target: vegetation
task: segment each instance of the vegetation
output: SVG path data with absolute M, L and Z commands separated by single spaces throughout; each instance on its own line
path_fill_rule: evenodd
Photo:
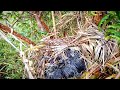
M 33 78 L 39 78 L 43 77 L 43 72 L 45 71 L 43 62 L 41 67 L 40 64 L 44 56 L 49 56 L 49 60 L 53 59 L 57 60 L 55 56 L 56 52 L 55 51 L 62 48 L 62 45 L 66 45 L 68 47 L 74 46 L 74 47 L 78 46 L 80 48 L 81 56 L 85 57 L 86 62 L 88 63 L 87 70 L 82 73 L 81 77 L 77 77 L 80 78 L 88 78 L 93 79 L 97 78 L 102 79 L 120 78 L 119 61 L 119 49 L 116 44 L 120 45 L 120 11 L 4 11 L 0 12 L 0 78 L 10 79 Z M 68 74 L 66 66 L 64 72 L 67 78 L 68 76 L 69 78 L 69 74 L 74 71 L 71 67 L 77 70 L 78 68 L 77 69 L 72 66 L 76 66 L 76 63 L 72 62 L 70 57 L 70 60 L 74 65 L 69 66 L 69 70 L 71 70 L 72 71 Z M 52 47 L 50 46 L 56 46 L 53 48 L 52 54 L 48 47 Z M 50 70 L 45 70 L 49 72 L 47 77 L 51 77 L 49 76 Z M 56 75 L 59 75 L 55 73 L 56 77 L 52 76 L 54 78 L 60 77 Z M 64 60 L 63 60 L 64 55 L 60 60 L 64 61 Z M 50 41 L 51 42 L 54 41 L 51 45 Z M 47 47 L 47 51 L 45 53 L 45 51 Z M 64 54 L 60 54 L 61 57 Z M 58 71 L 54 72 L 58 74 Z M 64 51 L 60 51 L 58 52 L 62 52 Z M 75 61 L 77 62 L 76 58 Z M 72 57 L 75 55 L 71 56 Z M 93 57 L 94 54 L 94 59 Z M 51 67 L 46 67 L 49 68 Z
M 120 27 L 120 12 L 118 11 L 110 11 L 107 13 L 108 14 L 104 16 L 100 22 L 98 26 L 101 28 L 102 26 L 102 29 L 105 29 L 105 33 L 106 39 L 111 39 L 112 38 L 117 40 L 120 45 L 120 35 L 119 37 L 120 33 L 119 31 Z

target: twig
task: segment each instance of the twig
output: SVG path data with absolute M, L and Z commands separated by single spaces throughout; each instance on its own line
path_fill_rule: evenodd
M 55 34 L 55 38 L 57 38 L 57 36 L 56 32 L 57 32 L 56 28 L 54 15 L 54 11 L 51 11 L 52 15 L 53 25 L 54 32 Z
M 13 49 L 14 48 L 18 51 L 20 50 L 14 46 L 7 38 L 1 31 L 0 33 L 1 36 L 4 40 L 5 38 L 5 42 L 6 40 L 12 47 L 13 45 Z
M 79 30 L 81 31 L 80 23 L 79 22 L 80 18 L 79 14 L 80 16 L 80 12 L 78 12 L 77 21 L 77 25 Z
M 79 18 L 77 18 L 77 21 L 78 29 L 81 31 L 79 20 Z
M 20 53 L 23 60 L 23 62 L 25 66 L 25 68 L 28 74 L 29 78 L 30 79 L 34 79 L 33 75 L 32 74 L 29 69 L 28 64 L 28 59 L 25 58 L 24 52 L 21 51 Z
M 36 14 L 34 14 L 35 18 L 37 22 L 38 27 L 42 30 L 40 31 L 44 31 L 44 29 L 42 25 L 38 15 Z
M 28 43 L 28 44 L 37 45 L 29 39 L 16 32 L 11 30 L 11 28 L 7 27 L 9 26 L 3 25 L 1 22 L 0 25 L 0 30 L 2 30 L 4 32 L 11 33 L 12 31 L 12 34 L 20 39 L 21 39 Z

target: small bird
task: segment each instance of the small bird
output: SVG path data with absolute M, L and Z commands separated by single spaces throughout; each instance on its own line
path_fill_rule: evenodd
M 86 68 L 85 63 L 83 58 L 81 58 L 80 53 L 79 51 L 68 48 L 69 49 L 64 50 L 65 56 L 66 54 L 67 59 L 64 59 L 62 56 L 62 54 L 57 56 L 55 60 L 56 61 L 57 59 L 58 63 L 57 64 L 55 63 L 51 63 L 47 68 L 46 66 L 45 74 L 45 78 L 48 79 L 66 79 L 74 77 L 80 77 L 82 71 L 86 70 Z M 52 60 L 54 60 L 53 58 Z

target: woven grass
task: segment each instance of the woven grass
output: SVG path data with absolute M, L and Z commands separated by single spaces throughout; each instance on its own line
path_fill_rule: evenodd
M 25 58 L 28 60 L 27 64 L 29 67 L 31 73 L 34 78 L 41 78 L 45 79 L 45 75 L 44 75 L 46 67 L 50 64 L 49 60 L 53 58 L 55 58 L 59 55 L 61 55 L 63 59 L 65 57 L 63 53 L 68 47 L 71 47 L 80 51 L 80 53 L 81 57 L 85 60 L 86 66 L 87 67 L 80 77 L 77 77 L 77 79 L 96 79 L 94 78 L 102 79 L 119 78 L 119 66 L 116 65 L 119 65 L 119 49 L 116 41 L 114 40 L 105 40 L 104 33 L 103 33 L 99 31 L 97 26 L 92 22 L 92 17 L 87 16 L 87 13 L 85 12 L 80 13 L 76 12 L 70 12 L 60 16 L 59 14 L 59 20 L 56 20 L 56 31 L 55 33 L 53 32 L 47 34 L 47 36 L 44 36 L 36 46 L 32 46 L 25 51 Z M 66 30 L 67 32 L 67 34 L 64 38 L 62 34 L 64 30 Z M 56 35 L 56 37 L 55 38 L 51 38 L 52 35 Z M 26 77 L 28 77 L 28 74 L 24 73 L 26 74 Z M 53 60 L 53 62 L 57 62 L 55 61 Z M 46 58 L 44 57 L 45 55 L 46 57 Z M 51 30 L 52 31 L 55 29 Z

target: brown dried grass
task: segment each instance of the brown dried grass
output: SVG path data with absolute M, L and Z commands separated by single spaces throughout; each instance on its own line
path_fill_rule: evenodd
M 43 74 L 46 65 L 49 64 L 47 58 L 45 62 L 42 57 L 44 54 L 44 56 L 55 57 L 59 54 L 62 53 L 65 48 L 70 47 L 79 47 L 82 56 L 86 61 L 87 69 L 80 78 L 81 79 L 85 79 L 104 78 L 108 79 L 113 78 L 119 78 L 120 74 L 119 67 L 115 67 L 117 61 L 117 64 L 120 63 L 119 53 L 119 49 L 117 45 L 117 42 L 112 40 L 106 41 L 104 38 L 104 34 L 98 30 L 97 26 L 92 22 L 92 17 L 87 16 L 87 12 L 70 12 L 63 15 L 59 14 L 58 17 L 60 18 L 56 21 L 53 22 L 57 22 L 55 26 L 54 24 L 54 28 L 56 28 L 55 32 L 51 33 L 56 35 L 57 33 L 57 38 L 52 39 L 50 38 L 51 34 L 48 34 L 47 38 L 43 38 L 39 44 L 25 51 L 27 59 L 28 58 L 33 63 L 30 67 L 32 68 L 31 71 L 33 74 L 35 78 L 43 77 L 44 79 L 44 72 Z M 107 67 L 111 68 L 117 72 L 110 75 L 106 74 L 106 70 L 104 69 Z M 66 37 L 63 37 L 62 34 L 65 29 L 68 33 Z

